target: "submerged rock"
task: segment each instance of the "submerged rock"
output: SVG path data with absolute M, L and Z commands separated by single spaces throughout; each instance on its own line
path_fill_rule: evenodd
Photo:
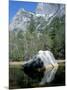
M 27 61 L 24 65 L 24 71 L 27 75 L 33 79 L 37 79 L 41 82 L 38 84 L 42 85 L 46 83 L 47 83 L 51 82 L 54 78 L 56 72 L 58 68 L 58 65 L 53 55 L 50 51 L 46 50 L 48 51 L 44 51 L 40 50 L 36 56 L 34 56 L 31 60 Z

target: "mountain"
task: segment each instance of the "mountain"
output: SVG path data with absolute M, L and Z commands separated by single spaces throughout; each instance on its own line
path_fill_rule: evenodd
M 46 49 L 50 50 L 54 53 L 55 57 L 61 59 L 59 58 L 64 58 L 65 56 L 65 37 L 64 39 L 65 35 L 65 8 L 64 4 L 50 4 L 38 3 L 36 10 L 36 12 L 35 13 L 29 12 L 23 9 L 21 9 L 17 12 L 12 21 L 10 24 L 9 29 L 9 47 L 10 51 L 9 49 L 10 60 L 23 60 L 21 59 L 26 60 L 28 60 L 33 56 L 40 50 L 46 50 Z
M 31 23 L 31 19 L 33 23 L 34 21 L 34 26 L 37 28 L 34 28 L 38 31 L 40 31 L 46 27 L 46 25 L 49 25 L 53 19 L 55 17 L 59 17 L 59 18 L 64 15 L 65 11 L 64 12 L 65 9 L 63 8 L 65 8 L 63 4 L 54 4 L 42 3 L 38 3 L 36 10 L 36 12 L 35 13 L 29 12 L 23 9 L 20 9 L 14 17 L 12 21 L 13 22 L 11 22 L 9 27 L 10 31 L 15 31 L 19 30 L 23 31 L 27 31 L 28 28 Z
M 30 19 L 33 14 L 33 13 L 25 11 L 24 9 L 20 9 L 15 16 L 12 21 L 10 25 L 10 30 L 13 30 L 11 31 L 15 30 L 20 29 L 18 30 L 26 31 L 28 24 L 29 26 Z
M 52 16 L 55 15 L 55 12 L 58 17 L 59 15 L 63 15 L 65 11 L 64 11 L 64 8 L 65 8 L 64 4 L 52 4 L 52 3 L 38 3 L 37 8 L 36 8 L 36 14 L 37 16 L 45 16 L 46 19 L 46 16 L 48 16 L 48 18 Z M 56 12 L 57 12 L 57 13 Z

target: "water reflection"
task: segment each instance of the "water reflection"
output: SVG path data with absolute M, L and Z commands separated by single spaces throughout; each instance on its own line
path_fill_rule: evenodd
M 43 84 L 51 82 L 54 78 L 57 71 L 58 67 L 53 67 L 55 68 L 51 68 L 47 69 L 44 73 L 44 76 L 41 81 L 40 84 L 40 85 L 44 85 Z
M 31 80 L 35 80 L 38 81 L 39 85 L 43 85 L 52 81 L 54 78 L 58 68 L 56 65 L 56 67 L 47 69 L 45 71 L 37 72 L 36 70 L 30 71 L 32 70 L 28 70 L 28 72 L 24 72 L 31 78 L 33 79 Z M 30 67 L 30 69 L 31 69 L 31 68 Z
M 24 69 L 23 70 L 28 76 L 34 80 L 35 80 L 39 81 L 39 85 L 43 85 L 43 84 L 51 82 L 54 78 L 57 70 L 58 69 L 58 65 L 57 62 L 54 57 L 52 53 L 53 52 L 47 51 L 49 50 L 45 51 L 40 50 L 37 55 L 32 58 L 32 59 L 28 61 L 23 65 Z
M 51 68 L 50 68 L 47 70 L 43 72 L 45 73 L 41 72 L 40 72 L 37 74 L 34 73 L 36 77 L 33 78 L 32 76 L 32 78 L 26 74 L 24 72 L 21 68 L 20 70 L 20 66 L 14 67 L 10 67 L 9 74 L 9 88 L 13 89 L 20 88 L 28 88 L 37 87 L 41 87 L 42 85 L 42 87 L 57 86 L 64 86 L 65 84 L 65 65 L 63 62 L 62 65 L 61 63 L 57 69 L 57 67 Z M 30 75 L 33 76 L 33 75 L 34 74 Z

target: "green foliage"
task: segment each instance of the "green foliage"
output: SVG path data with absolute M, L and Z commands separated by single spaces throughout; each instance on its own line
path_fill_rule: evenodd
M 13 31 L 10 31 L 9 34 L 9 56 L 10 60 L 14 61 L 18 60 L 17 61 L 27 60 L 31 58 L 32 58 L 32 56 L 36 54 L 39 50 L 45 50 L 47 49 L 52 51 L 56 59 L 64 59 L 65 57 L 65 16 L 61 17 L 62 18 L 56 17 L 55 17 L 51 23 L 44 29 L 44 28 L 41 30 L 37 31 L 36 29 L 35 22 L 32 16 L 31 17 L 31 21 L 29 26 L 28 27 L 27 31 L 23 32 L 23 31 L 18 29 L 17 31 L 17 29 Z M 45 24 L 44 20 L 42 24 L 41 22 L 42 25 L 46 25 Z M 39 18 L 38 20 L 40 20 Z
M 49 27 L 50 29 L 49 35 L 52 41 L 52 45 L 51 50 L 52 50 L 54 54 L 57 59 L 59 58 L 64 59 L 65 57 L 65 27 L 64 29 L 65 25 L 64 17 L 60 18 L 55 18 L 52 22 Z M 51 30 L 51 28 L 52 28 L 52 29 Z
M 28 31 L 31 33 L 34 32 L 36 27 L 35 26 L 35 22 L 32 14 L 31 16 L 30 23 L 28 27 Z

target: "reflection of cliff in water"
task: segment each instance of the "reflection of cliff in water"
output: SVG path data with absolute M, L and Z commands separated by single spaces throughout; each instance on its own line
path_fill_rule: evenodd
M 40 50 L 37 54 L 36 56 L 35 56 L 30 60 L 25 63 L 24 62 L 23 68 L 24 66 L 24 70 L 23 70 L 25 74 L 26 74 L 31 78 L 34 80 L 40 81 L 39 82 L 39 84 L 42 85 L 46 83 L 47 83 L 51 82 L 54 78 L 57 70 L 58 68 L 58 64 L 53 55 L 50 51 L 47 50 L 45 51 Z
M 20 69 L 20 66 L 12 67 L 8 68 L 10 69 L 9 72 L 9 87 L 10 89 L 23 88 L 28 88 L 39 87 L 43 87 L 56 86 L 64 86 L 65 84 L 65 63 L 61 63 L 61 65 L 60 63 L 58 69 L 56 72 L 56 68 L 50 69 L 52 70 L 46 71 L 44 74 L 40 73 L 44 76 L 40 76 L 40 79 L 39 76 L 35 79 L 33 78 L 31 78 L 25 74 L 23 70 Z M 48 83 L 45 82 L 48 81 L 50 80 L 50 82 Z
M 50 68 L 44 72 L 44 76 L 41 81 L 40 84 L 40 85 L 44 85 L 43 84 L 51 82 L 54 78 L 58 68 L 56 67 L 52 68 Z
M 54 78 L 58 68 L 57 67 L 51 68 L 50 68 L 45 71 L 40 72 L 34 71 L 27 72 L 29 73 L 27 74 L 32 80 L 37 81 L 38 84 L 39 82 L 39 85 L 43 85 L 47 83 L 50 83 Z

